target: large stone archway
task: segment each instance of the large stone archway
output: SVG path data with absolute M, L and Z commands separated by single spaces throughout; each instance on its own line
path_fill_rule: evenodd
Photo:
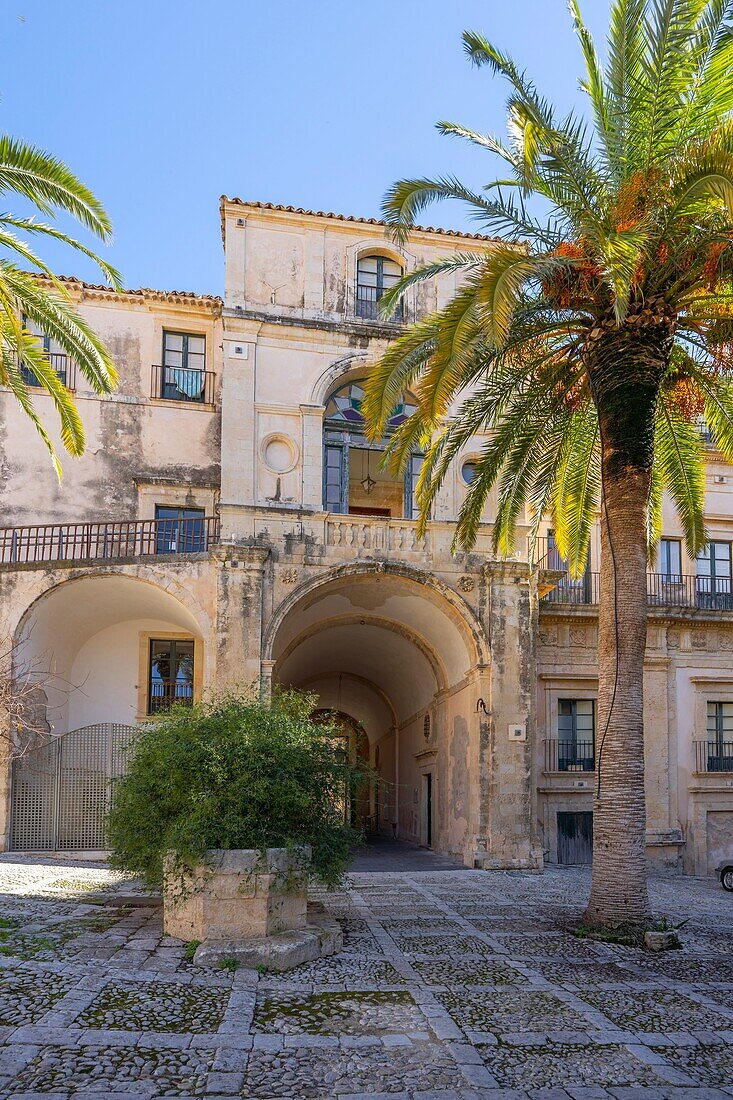
M 472 863 L 481 814 L 480 776 L 485 766 L 475 705 L 488 664 L 488 646 L 480 624 L 465 603 L 436 579 L 405 566 L 382 563 L 362 563 L 342 567 L 301 585 L 275 614 L 264 637 L 263 656 L 275 683 L 309 690 L 318 696 L 318 707 L 350 715 L 368 736 L 370 761 L 379 778 L 372 795 L 371 815 L 376 829 L 424 844 Z

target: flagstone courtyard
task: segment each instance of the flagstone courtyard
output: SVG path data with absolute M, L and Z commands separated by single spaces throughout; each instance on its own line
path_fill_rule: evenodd
M 476 1100 L 480 1098 L 733 1097 L 733 898 L 711 882 L 655 878 L 651 884 L 655 911 L 686 924 L 682 930 L 683 950 L 661 956 L 576 938 L 565 929 L 578 920 L 588 885 L 588 869 L 548 869 L 544 875 L 433 869 L 423 858 L 415 870 L 355 871 L 342 891 L 320 896 L 345 927 L 344 953 L 281 975 L 229 969 L 206 971 L 192 967 L 185 945 L 162 935 L 160 906 L 128 880 L 96 864 L 0 856 L 0 1096 L 9 1100 L 182 1097 L 323 1098 L 388 1097 L 393 1100 Z

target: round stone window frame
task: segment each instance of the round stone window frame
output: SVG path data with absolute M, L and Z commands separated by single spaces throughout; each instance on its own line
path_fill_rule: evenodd
M 295 469 L 299 462 L 300 452 L 297 442 L 290 436 L 282 432 L 272 432 L 265 436 L 261 442 L 260 449 L 260 455 L 265 466 L 271 473 L 281 476 L 291 472 Z M 285 468 L 277 468 L 268 462 L 267 455 L 268 449 L 274 443 L 284 444 L 290 452 L 290 462 Z
M 472 454 L 466 454 L 461 457 L 460 464 L 458 471 L 458 475 L 461 485 L 466 489 L 470 488 L 471 482 L 466 480 L 463 473 L 465 466 L 471 464 L 475 467 L 477 466 L 480 460 L 480 456 Z

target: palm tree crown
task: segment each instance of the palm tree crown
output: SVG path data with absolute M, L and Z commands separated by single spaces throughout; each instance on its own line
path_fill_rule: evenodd
M 85 442 L 82 423 L 72 396 L 53 365 L 37 333 L 42 332 L 75 361 L 80 371 L 98 394 L 111 391 L 118 377 L 112 360 L 101 341 L 74 308 L 66 288 L 28 241 L 35 237 L 61 241 L 94 260 L 112 286 L 120 288 L 120 279 L 114 268 L 81 243 L 45 221 L 0 212 L 0 245 L 7 253 L 0 258 L 0 384 L 9 387 L 43 439 L 58 475 L 62 473 L 51 439 L 34 406 L 28 379 L 51 396 L 59 417 L 62 444 L 73 455 L 83 454 Z M 69 214 L 103 241 L 111 239 L 111 224 L 103 208 L 91 191 L 58 160 L 30 144 L 0 135 L 0 194 L 13 193 L 31 202 L 45 219 L 58 211 Z M 31 265 L 35 272 L 18 267 L 18 262 Z
M 409 386 L 419 396 L 419 411 L 391 441 L 391 462 L 399 468 L 418 441 L 427 448 L 418 494 L 422 524 L 451 461 L 477 432 L 491 431 L 460 514 L 456 539 L 464 548 L 472 546 L 488 492 L 498 482 L 499 504 L 494 531 L 496 549 L 510 553 L 516 524 L 529 505 L 534 540 L 544 517 L 551 513 L 558 547 L 575 574 L 582 572 L 601 487 L 599 396 L 615 401 L 605 361 L 625 341 L 636 357 L 636 380 L 653 394 L 653 430 L 634 417 L 620 446 L 634 463 L 655 461 L 649 504 L 649 554 L 653 555 L 660 531 L 662 491 L 667 488 L 676 503 L 691 554 L 703 544 L 704 446 L 698 423 L 703 416 L 715 443 L 733 461 L 733 295 L 733 45 L 731 0 L 617 0 L 613 5 L 606 66 L 603 72 L 576 0 L 569 3 L 586 64 L 585 88 L 594 122 L 572 115 L 561 120 L 511 60 L 476 32 L 463 35 L 469 59 L 504 76 L 510 83 L 508 143 L 445 121 L 438 128 L 483 147 L 504 160 L 509 174 L 475 193 L 452 178 L 405 180 L 393 186 L 384 203 L 385 216 L 401 236 L 427 204 L 439 198 L 461 198 L 486 230 L 502 237 L 486 250 L 461 254 L 409 273 L 381 302 L 386 316 L 409 285 L 453 269 L 463 275 L 462 289 L 445 309 L 412 328 L 392 345 L 371 377 L 365 409 L 377 437 L 397 395 Z M 640 380 L 638 348 L 647 343 L 654 361 L 647 380 Z M 551 216 L 542 221 L 529 210 L 533 196 L 550 202 Z M 463 391 L 468 391 L 454 416 L 447 415 Z

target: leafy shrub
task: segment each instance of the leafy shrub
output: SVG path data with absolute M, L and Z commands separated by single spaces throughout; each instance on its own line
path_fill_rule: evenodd
M 365 775 L 350 763 L 337 726 L 310 718 L 316 698 L 291 691 L 278 694 L 267 704 L 252 695 L 225 695 L 190 707 L 175 707 L 139 731 L 133 747 L 128 774 L 116 783 L 108 828 L 113 866 L 139 874 L 148 887 L 162 885 L 164 857 L 170 852 L 183 866 L 195 865 L 206 849 L 258 849 L 312 845 L 312 872 L 327 885 L 337 884 L 347 866 L 350 848 L 359 835 L 345 824 L 344 810 L 349 794 Z

